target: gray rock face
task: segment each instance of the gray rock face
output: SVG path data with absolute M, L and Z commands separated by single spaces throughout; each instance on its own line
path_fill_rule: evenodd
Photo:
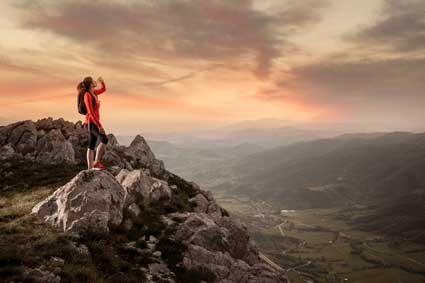
M 143 170 L 136 170 L 130 171 L 123 169 L 116 177 L 119 183 L 122 185 L 126 192 L 126 198 L 125 203 L 127 207 L 136 202 L 143 202 L 146 207 L 157 205 L 162 207 L 166 206 L 170 203 L 172 198 L 172 194 L 171 190 L 166 182 L 147 175 Z
M 200 213 L 188 213 L 184 222 L 178 226 L 175 236 L 175 240 L 186 245 L 187 247 L 182 263 L 185 268 L 192 271 L 208 274 L 217 282 L 268 282 L 272 283 L 283 282 L 287 282 L 284 274 L 277 272 L 270 267 L 262 263 L 259 257 L 257 249 L 249 239 L 246 229 L 238 222 L 229 217 L 222 217 L 216 221 L 211 215 Z
M 34 151 L 37 143 L 37 130 L 35 126 L 34 122 L 28 120 L 26 121 L 18 122 L 4 127 L 0 127 L 0 145 L 4 145 L 8 143 L 13 145 L 16 151 L 24 155 L 30 153 Z
M 125 200 L 125 206 L 127 207 L 136 202 L 148 203 L 149 194 L 151 187 L 153 184 L 153 180 L 148 176 L 141 170 L 137 170 L 129 171 L 124 169 L 115 177 L 118 181 L 123 187 L 126 193 Z
M 154 160 L 155 160 L 155 157 L 149 146 L 146 141 L 142 136 L 139 135 L 138 134 L 127 149 L 126 152 L 127 155 L 132 156 L 135 160 L 135 162 L 139 163 L 141 168 L 142 167 L 148 168 L 152 165 Z
M 68 183 L 54 192 L 50 197 L 36 205 L 32 210 L 32 214 L 36 215 L 52 225 L 60 227 L 65 231 L 82 232 L 90 231 L 103 233 L 108 232 L 110 228 L 118 226 L 122 223 L 125 192 L 122 187 L 111 174 L 105 171 L 87 170 L 81 172 Z
M 10 159 L 16 156 L 17 154 L 12 144 L 6 144 L 0 148 L 0 160 L 5 160 Z
M 154 178 L 153 177 L 154 182 L 151 187 L 149 194 L 148 202 L 150 206 L 155 205 L 166 206 L 170 204 L 172 199 L 172 192 L 166 181 L 161 180 Z
M 194 197 L 189 200 L 190 202 L 194 207 L 194 211 L 196 212 L 207 213 L 209 204 L 208 199 L 207 199 L 200 193 Z
M 57 129 L 52 129 L 49 133 L 45 135 L 38 141 L 37 146 L 37 155 L 36 160 L 41 163 L 48 164 L 73 163 L 75 162 L 75 154 L 74 149 L 71 142 L 65 139 L 61 131 Z
M 23 121 L 4 126 L 0 126 L 0 147 L 10 144 L 13 148 L 16 154 L 12 155 L 3 156 L 4 161 L 9 156 L 15 160 L 21 158 L 21 161 L 53 165 L 65 163 L 74 164 L 85 164 L 89 133 L 87 129 L 80 121 L 76 123 L 68 122 L 61 118 L 60 119 L 46 118 L 35 122 L 29 121 Z M 117 140 L 113 134 L 108 134 L 109 140 L 107 149 L 103 157 L 103 162 L 107 167 L 124 168 L 129 170 L 145 168 L 143 169 L 149 169 L 151 175 L 160 178 L 163 176 L 165 171 L 163 161 L 157 160 L 144 138 L 139 135 L 135 137 L 130 146 L 120 146 Z

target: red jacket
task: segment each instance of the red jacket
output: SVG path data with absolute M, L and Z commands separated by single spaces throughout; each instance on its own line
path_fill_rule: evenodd
M 84 102 L 86 106 L 87 110 L 87 112 L 84 124 L 94 123 L 99 129 L 103 127 L 102 126 L 100 122 L 100 114 L 99 110 L 100 106 L 100 101 L 99 101 L 97 96 L 101 94 L 106 91 L 106 87 L 103 81 L 101 87 L 102 88 L 96 89 L 94 91 L 94 97 L 96 101 L 95 107 L 94 108 L 92 102 L 92 98 L 93 96 L 88 92 L 86 92 L 84 96 Z

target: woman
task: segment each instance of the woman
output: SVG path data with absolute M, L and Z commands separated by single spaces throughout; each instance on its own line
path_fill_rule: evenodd
M 87 77 L 79 84 L 79 89 L 85 92 L 84 95 L 84 103 L 86 107 L 87 111 L 84 124 L 87 128 L 89 132 L 89 141 L 87 155 L 87 159 L 88 169 L 92 169 L 94 168 L 103 170 L 105 168 L 101 161 L 102 153 L 103 155 L 107 142 L 108 144 L 108 139 L 105 133 L 105 131 L 100 121 L 100 114 L 99 110 L 100 106 L 100 101 L 98 100 L 98 96 L 107 90 L 103 80 L 100 76 L 98 80 L 101 84 L 101 88 L 96 89 L 98 83 L 91 78 L 93 77 Z M 96 155 L 95 153 L 95 149 L 98 138 L 100 142 L 96 150 Z

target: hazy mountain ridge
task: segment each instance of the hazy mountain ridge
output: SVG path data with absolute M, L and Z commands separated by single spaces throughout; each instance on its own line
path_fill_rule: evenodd
M 233 187 L 236 192 L 250 195 L 254 198 L 268 200 L 281 207 L 296 209 L 354 206 L 361 204 L 369 206 L 368 216 L 347 220 L 352 221 L 362 227 L 407 236 L 423 243 L 424 239 L 425 216 L 421 208 L 425 202 L 425 175 L 422 170 L 425 166 L 425 134 L 394 132 L 396 133 L 353 134 L 290 145 L 269 150 L 243 158 L 234 168 L 240 182 Z M 359 214 L 364 210 L 358 209 Z

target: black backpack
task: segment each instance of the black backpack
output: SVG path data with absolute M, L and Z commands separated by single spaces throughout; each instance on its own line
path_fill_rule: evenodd
M 80 92 L 78 95 L 77 108 L 78 106 L 78 112 L 83 115 L 87 115 L 88 112 L 84 101 L 84 97 L 86 92 Z M 96 104 L 96 100 L 92 94 L 92 102 L 93 108 L 94 108 Z

